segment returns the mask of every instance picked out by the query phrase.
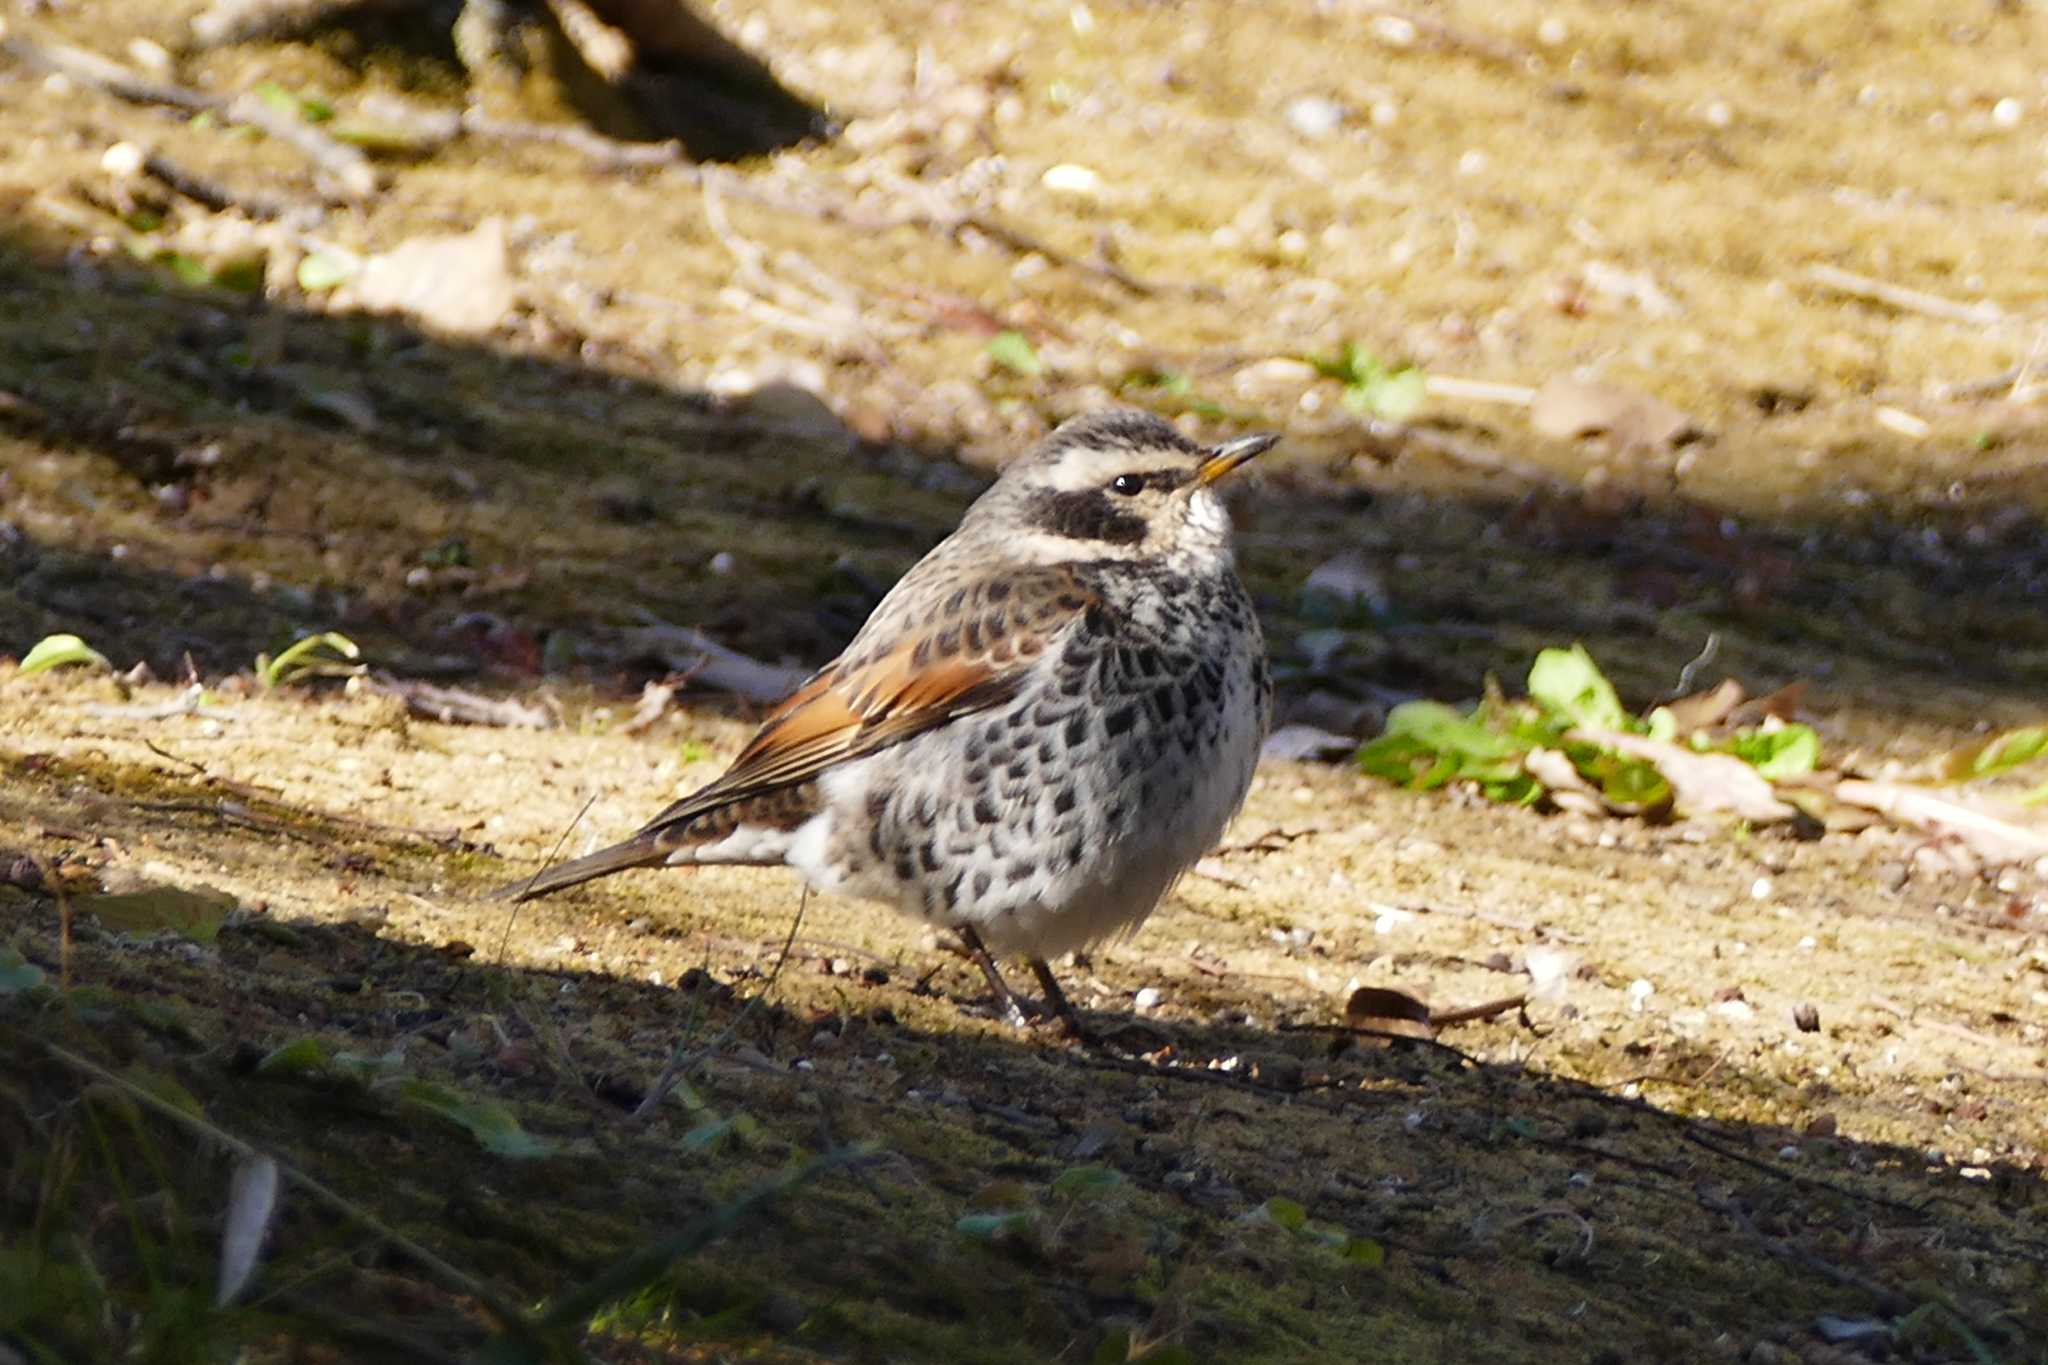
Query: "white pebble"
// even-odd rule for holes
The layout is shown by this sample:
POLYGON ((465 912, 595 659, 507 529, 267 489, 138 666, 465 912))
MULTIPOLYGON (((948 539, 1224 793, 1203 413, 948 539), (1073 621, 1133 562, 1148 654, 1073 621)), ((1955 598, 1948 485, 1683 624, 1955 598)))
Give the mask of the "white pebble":
POLYGON ((1795 946, 1802 951, 1811 951, 1817 947, 1817 939, 1809 934, 1801 938, 1795 946))
POLYGON ((709 572, 717 576, 730 576, 736 569, 736 558, 730 551, 720 551, 712 556, 707 564, 709 572))
POLYGON ((1371 29, 1374 35, 1389 46, 1403 48, 1413 46, 1418 37, 1417 27, 1411 20, 1393 15, 1383 15, 1372 20, 1371 29))
POLYGON ((1155 1009, 1161 1004, 1164 998, 1162 991, 1155 987, 1145 987, 1136 992, 1134 999, 1134 1007, 1141 1011, 1155 1009))
POLYGON ((1769 899, 1773 890, 1773 883, 1769 877, 1759 877, 1754 880, 1750 889, 1750 895, 1753 900, 1762 901, 1769 899))
POLYGON ((1714 100, 1707 105, 1704 111, 1705 121, 1711 126, 1717 128, 1727 128, 1732 122, 1733 116, 1731 106, 1724 100, 1714 100))
POLYGON ((1489 163, 1485 153, 1476 149, 1470 149, 1463 153, 1458 160, 1457 167, 1458 174, 1466 176, 1476 175, 1484 171, 1489 163))
POLYGON ((1099 193, 1102 186, 1101 175, 1087 167, 1070 163, 1061 163, 1048 168, 1041 177, 1041 183, 1044 188, 1057 192, 1091 196, 1099 193))
POLYGON ((169 51, 160 44, 150 39, 138 37, 130 41, 126 50, 131 60, 144 69, 159 76, 171 74, 175 61, 169 51))
POLYGON ((102 169, 113 176, 124 179, 136 175, 142 168, 145 158, 143 151, 134 142, 120 141, 109 146, 102 155, 100 163, 102 169))
POLYGON ((1284 114, 1289 125, 1302 136, 1316 138, 1326 137, 1337 131, 1347 116, 1346 107, 1325 96, 1309 95, 1297 98, 1287 105, 1284 114))
POLYGON ((1544 19, 1537 29, 1537 37, 1539 42, 1546 46, 1555 47, 1565 42, 1569 36, 1569 29, 1565 21, 1557 17, 1553 16, 1544 19))
POLYGON ((1996 127, 2007 128, 2015 127, 2021 120, 2025 110, 2020 100, 2012 97, 2005 97, 1996 102, 1991 112, 1991 120, 1996 127))

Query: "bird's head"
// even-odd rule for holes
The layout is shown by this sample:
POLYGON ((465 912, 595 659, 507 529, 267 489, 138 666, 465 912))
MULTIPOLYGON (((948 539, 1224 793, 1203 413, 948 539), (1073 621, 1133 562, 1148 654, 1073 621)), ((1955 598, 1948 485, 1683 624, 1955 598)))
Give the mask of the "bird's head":
POLYGON ((1066 422, 1034 450, 1010 464, 971 514, 984 531, 1005 535, 1009 551, 1034 562, 1116 559, 1160 559, 1195 566, 1231 562, 1230 520, 1214 485, 1280 440, 1272 433, 1242 438, 1211 447, 1191 441, 1166 422, 1150 414, 1124 410, 1089 415, 1066 422))

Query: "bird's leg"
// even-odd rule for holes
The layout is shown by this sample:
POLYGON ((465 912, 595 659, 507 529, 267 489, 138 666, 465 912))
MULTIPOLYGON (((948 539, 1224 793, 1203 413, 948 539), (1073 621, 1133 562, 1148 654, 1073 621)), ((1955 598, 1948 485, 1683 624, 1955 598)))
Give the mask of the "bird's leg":
POLYGON ((957 930, 970 958, 982 971, 992 991, 997 1009, 1013 1027, 1026 1028, 1031 1020, 1002 977, 993 958, 986 948, 977 932, 970 926, 960 925, 957 930))
POLYGON ((1062 1023, 1072 1037, 1085 1044, 1093 1045, 1094 1039, 1086 1028, 1061 987, 1049 964, 1042 958, 1033 957, 1027 960, 1044 993, 1047 1007, 1062 1023))

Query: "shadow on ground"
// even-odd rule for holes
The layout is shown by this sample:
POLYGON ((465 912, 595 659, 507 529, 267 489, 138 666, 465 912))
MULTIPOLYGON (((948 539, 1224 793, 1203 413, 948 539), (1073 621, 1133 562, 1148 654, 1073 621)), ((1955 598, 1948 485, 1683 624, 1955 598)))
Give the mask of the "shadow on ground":
MULTIPOLYGON (((642 1287, 604 1321, 614 1333, 768 1349, 770 1358, 1085 1360, 1116 1333, 1179 1343, 1196 1359, 1346 1358, 1394 1346, 1412 1360, 1756 1358, 1754 1342, 1805 1343, 1821 1320, 1875 1358, 1963 1359, 1967 1341, 2009 1352, 2042 1330, 2039 1177, 1994 1166, 1972 1181, 1910 1149, 1685 1117, 1517 1065, 1475 1062, 1435 1045, 1331 1049, 1327 1039, 1227 1023, 1101 1021, 1160 1056, 1234 1068, 1175 1073, 1095 1058, 979 1023, 970 990, 956 1027, 933 1033, 898 1022, 914 978, 886 971, 847 974, 826 1006, 745 1008, 764 972, 731 984, 699 972, 668 988, 588 973, 488 967, 469 947, 397 943, 369 925, 253 916, 228 925, 210 950, 176 939, 121 943, 77 924, 69 995, 17 994, 0 1005, 11 1101, 0 1118, 15 1153, 4 1195, 17 1274, 34 1267, 40 1229, 68 1220, 106 1276, 209 1283, 230 1163, 217 1148, 129 1105, 41 1049, 56 1042, 309 1172, 348 1201, 521 1303, 546 1299, 813 1156, 859 1144, 872 1155, 753 1213, 719 1247, 642 1287), (626 1121, 669 1047, 714 1049, 650 1123, 626 1121), (150 1181, 151 1214, 167 1231, 134 1229, 113 1191, 150 1181), (548 1149, 519 1160, 478 1150, 479 1140, 548 1149), (481 1116, 494 1100, 519 1119, 517 1131, 481 1116), (1918 1311, 1902 1338, 1879 1328, 1918 1311)), ((260 1283, 323 1309, 326 1330, 375 1354, 458 1353, 481 1336, 477 1308, 389 1242, 291 1190, 260 1283)), ((60 969, 54 906, 9 893, 16 941, 54 980, 60 969)), ((56 1297, 13 1319, 18 1340, 62 1352, 86 1345, 56 1297)), ((940 968, 937 990, 969 987, 965 969, 940 968)), ((790 974, 831 970, 800 948, 790 974)))
MULTIPOLYGON (((811 665, 831 656, 890 582, 949 527, 983 478, 910 446, 864 443, 797 392, 721 405, 567 338, 522 336, 511 348, 437 341, 399 319, 317 315, 175 283, 164 270, 79 255, 19 234, 0 241, 0 292, 19 325, 0 337, 0 493, 11 573, 0 596, 0 641, 18 650, 50 630, 91 628, 102 651, 170 671, 187 651, 206 669, 233 667, 307 629, 337 627, 424 669, 465 670, 453 625, 508 624, 526 640, 494 662, 513 678, 535 671, 524 650, 563 630, 552 664, 619 662, 575 647, 584 637, 655 618, 701 626, 742 650, 811 665)), ((1372 497, 1284 459, 1242 502, 1244 557, 1296 696, 1322 689, 1356 701, 1395 692, 1472 696, 1487 672, 1516 676, 1537 647, 1581 638, 1636 697, 1661 695, 1712 638, 1712 667, 1762 688, 1805 678, 1842 701, 1955 725, 2026 710, 2048 680, 2048 548, 2031 518, 1912 515, 1910 522, 1739 524, 1671 499, 1595 500, 1508 485, 1489 495, 1372 497), (1344 650, 1302 649, 1298 594, 1309 569, 1345 550, 1358 554, 1373 585, 1344 650)))

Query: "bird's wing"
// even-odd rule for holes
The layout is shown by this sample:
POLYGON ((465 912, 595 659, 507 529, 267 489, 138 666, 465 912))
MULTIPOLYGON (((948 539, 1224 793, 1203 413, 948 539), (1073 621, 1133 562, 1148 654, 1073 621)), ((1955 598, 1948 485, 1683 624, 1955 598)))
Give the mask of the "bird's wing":
POLYGON ((836 764, 886 748, 960 717, 994 707, 1018 695, 1032 665, 1069 622, 1102 605, 1069 569, 1033 569, 1002 580, 991 579, 932 603, 930 618, 896 638, 853 650, 819 672, 775 709, 721 777, 662 811, 641 830, 638 839, 676 833, 706 812, 817 777, 836 764))

